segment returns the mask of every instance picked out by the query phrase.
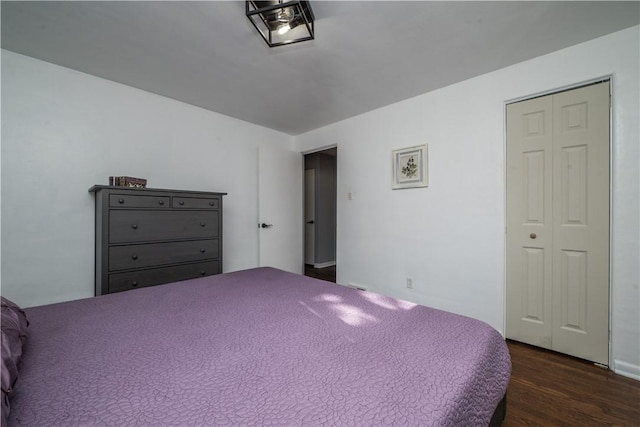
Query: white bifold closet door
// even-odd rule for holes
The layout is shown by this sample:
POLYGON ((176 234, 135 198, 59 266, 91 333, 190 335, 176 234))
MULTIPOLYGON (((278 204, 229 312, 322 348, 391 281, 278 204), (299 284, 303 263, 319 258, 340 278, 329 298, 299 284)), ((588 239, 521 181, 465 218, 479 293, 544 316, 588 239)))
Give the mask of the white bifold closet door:
POLYGON ((507 108, 507 242, 506 337, 512 339, 579 357, 605 365, 609 364, 609 176, 610 95, 609 81, 511 104, 507 108))

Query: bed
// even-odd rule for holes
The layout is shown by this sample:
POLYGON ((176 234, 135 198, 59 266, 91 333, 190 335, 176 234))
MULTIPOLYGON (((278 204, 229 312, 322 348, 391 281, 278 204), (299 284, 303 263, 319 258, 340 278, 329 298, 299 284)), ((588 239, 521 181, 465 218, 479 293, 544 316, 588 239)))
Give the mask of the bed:
POLYGON ((323 425, 483 426, 500 423, 504 415, 504 399, 512 365, 504 339, 496 330, 481 321, 271 268, 257 268, 92 298, 25 309, 30 324, 19 367, 19 377, 11 393, 8 425, 50 426, 323 425))

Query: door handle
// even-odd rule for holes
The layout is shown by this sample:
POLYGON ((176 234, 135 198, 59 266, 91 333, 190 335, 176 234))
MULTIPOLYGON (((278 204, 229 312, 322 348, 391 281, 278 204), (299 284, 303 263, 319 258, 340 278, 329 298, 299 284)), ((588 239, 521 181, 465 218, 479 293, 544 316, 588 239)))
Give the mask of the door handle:
POLYGON ((263 223, 259 224, 259 227, 262 228, 269 228, 273 227, 273 224, 270 224, 263 223))
POLYGON ((307 224, 314 224, 314 220, 309 220, 311 221, 307 221, 307 224))

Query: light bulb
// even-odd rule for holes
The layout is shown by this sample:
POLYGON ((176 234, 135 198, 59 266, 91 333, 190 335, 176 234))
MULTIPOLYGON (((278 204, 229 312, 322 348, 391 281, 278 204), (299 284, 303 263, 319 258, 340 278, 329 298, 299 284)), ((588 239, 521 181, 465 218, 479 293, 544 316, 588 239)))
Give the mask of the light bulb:
POLYGON ((291 28, 289 24, 288 23, 280 26, 277 31, 277 34, 282 36, 283 35, 287 33, 291 28))

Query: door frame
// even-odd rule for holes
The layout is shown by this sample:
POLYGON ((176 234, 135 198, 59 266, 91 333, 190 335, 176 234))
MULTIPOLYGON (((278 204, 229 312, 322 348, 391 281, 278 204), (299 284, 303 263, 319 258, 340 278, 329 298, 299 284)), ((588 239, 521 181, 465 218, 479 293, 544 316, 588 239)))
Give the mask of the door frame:
POLYGON ((304 216, 303 220, 305 225, 304 232, 304 261, 305 265, 309 264, 314 266, 315 262, 315 183, 316 169, 304 169, 304 193, 303 197, 304 203, 304 216), (309 210, 313 211, 310 216, 309 210), (309 227, 309 225, 313 225, 313 227, 309 227), (311 216, 311 223, 309 220, 311 216))
MULTIPOLYGON (((335 256, 336 276, 336 282, 337 280, 337 268, 339 262, 338 257, 338 229, 339 225, 338 221, 339 197, 338 187, 339 189, 339 176, 338 169, 339 153, 338 144, 336 143, 301 152, 303 160, 302 163, 302 169, 303 181, 304 181, 305 167, 305 162, 304 160, 306 155, 317 153, 333 149, 335 148, 337 150, 336 159, 336 169, 335 173, 336 185, 336 223, 335 232, 336 252, 335 256)), ((306 241, 303 241, 303 251, 306 244, 306 241)), ((304 222, 304 211, 303 214, 303 224, 304 222)), ((303 199, 305 196, 303 193, 303 199)), ((302 238, 305 238, 304 234, 302 238)), ((304 252, 303 254, 303 260, 304 258, 304 252)), ((303 189, 304 187, 304 182, 303 183, 303 189)))
POLYGON ((502 328, 504 337, 506 334, 507 308, 507 225, 507 119, 507 106, 514 103, 554 94, 608 81, 609 85, 609 96, 610 100, 609 107, 609 178, 609 252, 608 261, 609 265, 608 284, 609 301, 608 312, 609 323, 608 346, 608 369, 613 370, 612 350, 613 346, 612 326, 613 318, 612 266, 613 228, 614 217, 613 212, 613 178, 614 164, 613 139, 614 119, 613 108, 614 76, 610 74, 599 77, 519 97, 505 100, 503 104, 503 192, 503 222, 504 226, 503 245, 503 323, 502 328))

